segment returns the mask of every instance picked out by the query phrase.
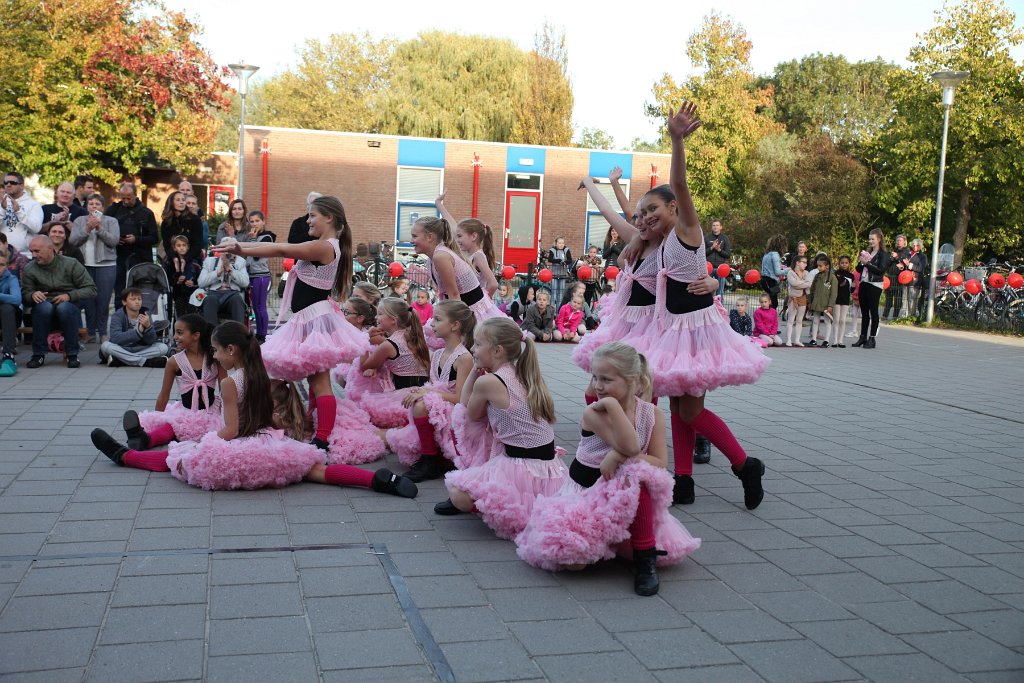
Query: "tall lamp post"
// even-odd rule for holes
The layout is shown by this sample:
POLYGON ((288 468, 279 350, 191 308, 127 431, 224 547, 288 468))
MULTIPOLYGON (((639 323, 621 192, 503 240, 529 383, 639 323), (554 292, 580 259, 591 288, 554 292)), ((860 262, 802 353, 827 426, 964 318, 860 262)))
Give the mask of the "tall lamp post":
POLYGON ((942 103, 944 107, 944 119, 938 182, 930 274, 929 295, 926 313, 926 323, 930 324, 933 321, 937 283, 937 272, 944 177, 950 110, 954 102, 954 94, 958 85, 970 75, 970 71, 940 71, 931 74, 931 78, 942 87, 942 103))
POLYGON ((258 71, 260 67, 243 63, 229 64, 229 67, 239 79, 239 92, 241 99, 238 169, 238 198, 244 198, 244 143, 246 110, 245 105, 248 79, 258 71))

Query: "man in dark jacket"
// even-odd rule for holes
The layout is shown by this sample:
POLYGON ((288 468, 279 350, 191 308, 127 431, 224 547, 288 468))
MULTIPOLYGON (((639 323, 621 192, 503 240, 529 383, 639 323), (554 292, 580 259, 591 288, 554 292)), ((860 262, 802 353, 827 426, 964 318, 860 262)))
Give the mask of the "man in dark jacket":
POLYGON ((900 273, 907 268, 911 252, 908 246, 906 235, 898 234, 895 240, 896 249, 890 253, 892 261, 887 273, 890 280, 890 285, 886 293, 886 301, 883 318, 887 319, 891 317, 900 318, 904 295, 907 287, 899 283, 898 278, 900 273))
POLYGON ((712 274, 719 282, 717 296, 724 295, 726 278, 718 275, 717 270, 718 266, 730 263, 731 253, 731 241, 728 236, 723 233, 723 227, 720 220, 714 219, 711 225, 711 234, 705 236, 706 260, 711 263, 713 269, 712 274))
MULTIPOLYGON (((121 202, 112 203, 106 211, 106 215, 114 217, 118 222, 121 236, 117 249, 117 257, 115 291, 120 293, 125 287, 127 270, 134 264, 153 261, 152 249, 157 243, 158 235, 157 226, 154 214, 138 200, 136 186, 130 182, 124 182, 120 187, 118 192, 121 202)), ((116 308, 120 308, 120 300, 114 303, 116 308)))
POLYGON ((290 227, 288 237, 288 243, 296 244, 316 239, 309 234, 309 228, 308 221, 310 208, 314 199, 323 195, 318 192, 310 192, 306 198, 307 214, 294 219, 290 227))

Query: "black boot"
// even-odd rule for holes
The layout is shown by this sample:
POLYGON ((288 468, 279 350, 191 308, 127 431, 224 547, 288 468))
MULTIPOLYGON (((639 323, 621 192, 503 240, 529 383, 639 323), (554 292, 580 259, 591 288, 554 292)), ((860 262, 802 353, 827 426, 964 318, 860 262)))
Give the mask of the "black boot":
POLYGON ((869 337, 864 346, 865 349, 872 349, 876 348, 876 344, 875 337, 869 337))
POLYGON ((442 478, 446 472, 452 469, 452 463, 441 455, 430 455, 428 456, 423 456, 413 464, 404 476, 412 481, 417 483, 442 478))
POLYGON ((130 449, 118 442, 106 432, 100 429, 94 429, 90 434, 93 445, 118 466, 123 466, 123 456, 130 449))
POLYGON ((691 476, 687 475, 675 475, 675 480, 673 492, 673 504, 679 504, 686 505, 693 504, 695 500, 694 482, 691 476))
POLYGON ((395 474, 386 468, 382 468, 375 471, 371 486, 372 490, 379 492, 407 498, 415 498, 418 493, 418 489, 416 485, 406 477, 395 474))
POLYGON ((667 555, 666 551, 651 548, 644 550, 635 550, 633 554, 633 560, 635 576, 634 581, 634 589, 637 594, 643 596, 652 596, 658 593, 660 586, 656 565, 657 557, 667 555))
POLYGON ((851 345, 853 347, 861 347, 865 345, 867 341, 867 339, 863 336, 861 336, 858 340, 851 345))
POLYGON ((711 446, 709 441, 704 437, 698 434, 696 438, 693 458, 693 462, 699 464, 705 464, 711 461, 711 446))
POLYGON ((733 473, 741 480, 744 491, 744 502, 747 509, 752 510, 758 507, 764 496, 761 480, 765 472, 765 467, 762 461, 753 457, 748 457, 742 469, 737 471, 733 466, 733 473))
POLYGON ((455 506, 451 499, 448 499, 444 501, 437 503, 434 507, 435 514, 446 516, 450 516, 463 514, 462 510, 455 506))
POLYGON ((318 437, 313 437, 310 442, 310 444, 315 446, 321 450, 325 451, 325 452, 329 451, 329 441, 325 440, 318 437))
POLYGON ((122 421, 123 428, 126 433, 126 443, 129 449, 140 451, 144 451, 150 448, 150 443, 148 435, 142 427, 137 412, 133 410, 129 410, 124 413, 122 421))

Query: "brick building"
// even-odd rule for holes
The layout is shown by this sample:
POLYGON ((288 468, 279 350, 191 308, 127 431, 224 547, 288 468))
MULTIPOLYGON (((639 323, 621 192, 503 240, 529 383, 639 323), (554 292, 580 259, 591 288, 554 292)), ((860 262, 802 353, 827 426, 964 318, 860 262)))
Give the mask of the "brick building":
MULTIPOLYGON (((549 246, 557 236, 564 236, 575 253, 582 254, 586 243, 603 244, 608 225, 578 186, 585 174, 604 180, 613 166, 621 166, 631 201, 635 204, 654 182, 667 182, 669 155, 620 153, 572 148, 549 147, 247 126, 245 142, 245 200, 250 210, 265 208, 270 228, 283 238, 291 221, 305 213, 305 197, 311 190, 336 195, 343 201, 356 244, 382 241, 407 245, 411 224, 419 215, 437 215, 432 202, 444 186, 448 189, 446 204, 456 219, 475 215, 494 228, 496 255, 500 262, 515 264, 520 271, 536 259, 538 248, 549 246)), ((609 184, 599 186, 612 198, 609 184)))

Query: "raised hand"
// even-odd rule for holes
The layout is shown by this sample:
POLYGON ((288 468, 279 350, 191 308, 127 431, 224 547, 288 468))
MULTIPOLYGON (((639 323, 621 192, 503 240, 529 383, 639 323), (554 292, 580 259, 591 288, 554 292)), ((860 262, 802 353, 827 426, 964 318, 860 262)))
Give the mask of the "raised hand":
POLYGON ((610 170, 608 178, 613 182, 618 182, 621 178, 623 174, 623 170, 619 166, 615 166, 610 170))
POLYGON ((447 193, 447 188, 443 188, 441 192, 435 200, 435 204, 443 204, 447 193))
POLYGON ((681 106, 679 110, 674 113, 670 110, 667 125, 670 136, 675 140, 682 140, 689 136, 701 126, 702 122, 698 116, 696 110, 696 105, 691 102, 684 102, 681 106))

